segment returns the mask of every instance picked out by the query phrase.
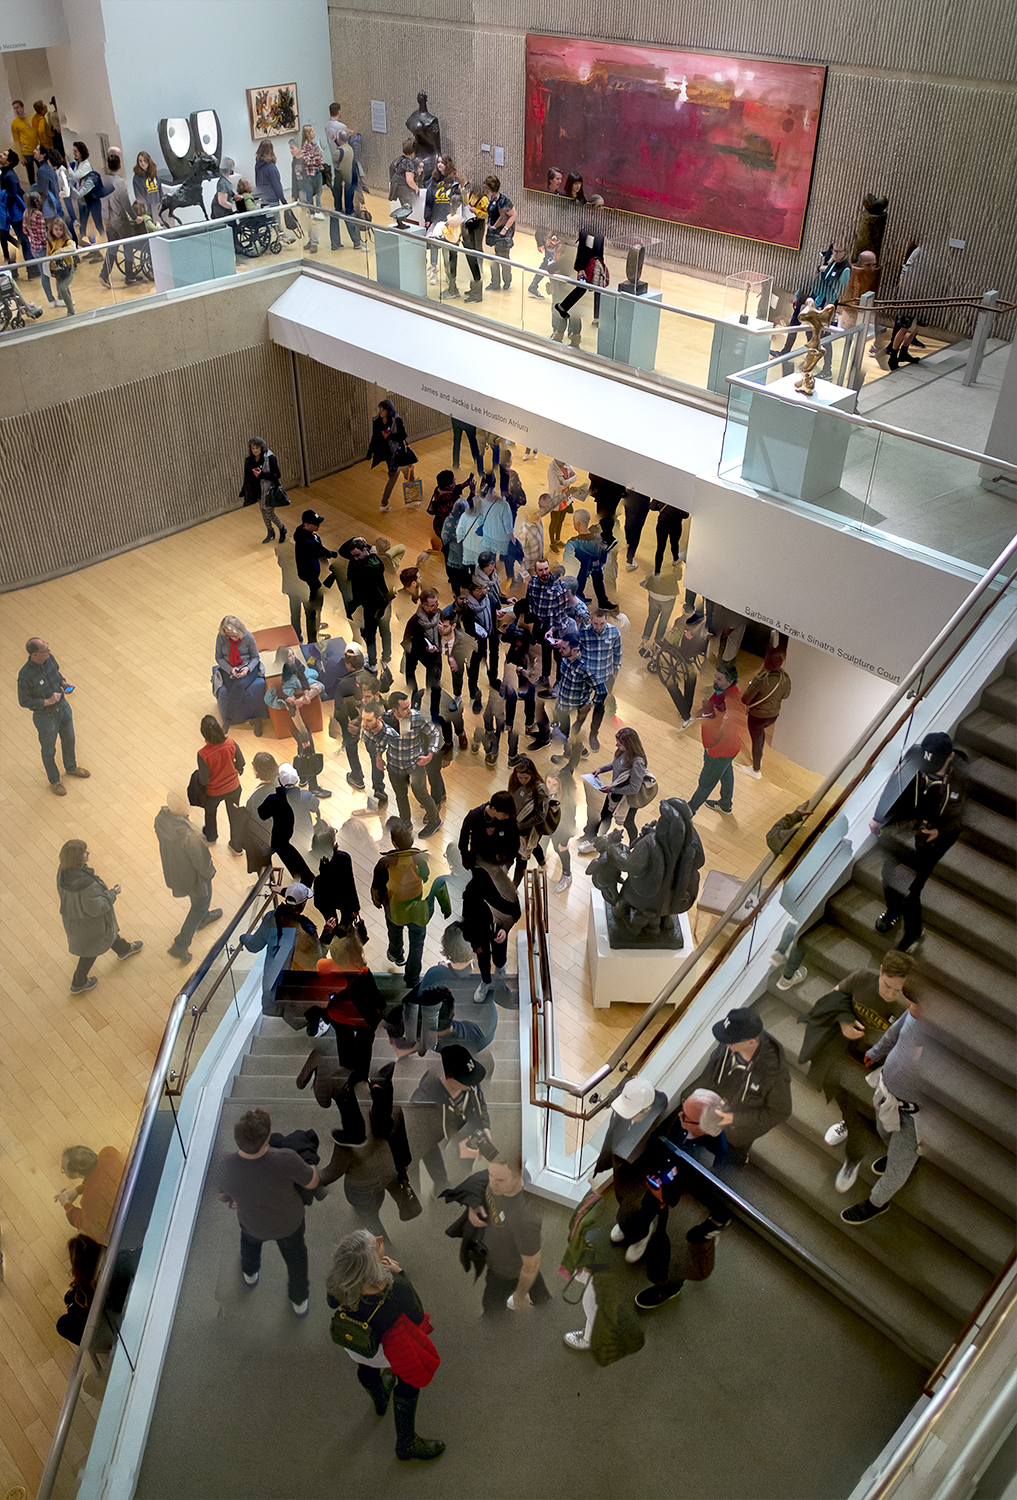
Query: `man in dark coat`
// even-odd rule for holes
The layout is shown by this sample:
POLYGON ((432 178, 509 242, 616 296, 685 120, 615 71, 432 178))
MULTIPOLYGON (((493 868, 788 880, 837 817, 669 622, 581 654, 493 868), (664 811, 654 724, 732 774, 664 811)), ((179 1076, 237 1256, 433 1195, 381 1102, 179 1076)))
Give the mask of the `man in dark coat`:
POLYGON ((53 793, 60 796, 67 795, 56 762, 56 744, 59 737, 66 774, 80 778, 89 778, 90 772, 76 764, 75 739, 72 713, 66 697, 71 685, 65 681, 46 641, 40 638, 30 638, 26 644, 28 658, 18 674, 18 700, 20 705, 32 711, 34 724, 39 738, 43 762, 53 793))
MULTIPOLYGON (((752 1009, 734 1009, 711 1029, 719 1044, 689 1091, 702 1088, 715 1091, 724 1101, 724 1108, 716 1115, 728 1147, 727 1159, 731 1164, 742 1165, 747 1161, 748 1149, 755 1140, 790 1117, 792 1110, 789 1068, 781 1045, 764 1030, 761 1018, 752 1009)), ((703 1144, 709 1145, 711 1137, 703 1137, 703 1144)))
POLYGON ((909 951, 922 937, 921 893, 935 866, 960 836, 969 778, 968 760, 963 751, 956 750, 948 734, 932 733, 910 748, 886 784, 876 806, 870 828, 888 851, 882 874, 885 908, 874 924, 878 933, 890 933, 903 917, 903 932, 897 947, 909 951))
MULTIPOLYGON (((308 587, 309 599, 306 607, 308 642, 312 643, 317 641, 317 628, 323 598, 320 569, 321 561, 335 558, 338 554, 327 549, 321 541, 316 528, 324 522, 324 517, 312 509, 307 509, 302 514, 302 523, 294 532, 294 545, 297 575, 308 587)), ((332 582, 331 576, 327 581, 332 582)))
POLYGON ((165 882, 174 897, 189 899, 189 911, 179 932, 168 951, 169 956, 188 962, 192 959, 189 950, 190 941, 198 930, 221 919, 222 909, 210 910, 212 881, 215 871, 209 846, 199 830, 190 823, 188 802, 181 796, 170 792, 153 825, 158 839, 165 882))
POLYGON ((363 614, 362 632, 367 652, 368 670, 375 670, 377 663, 377 634, 381 618, 389 604, 389 590, 383 561, 363 537, 353 537, 340 547, 338 555, 348 559, 348 581, 351 592, 353 609, 362 608, 363 614))

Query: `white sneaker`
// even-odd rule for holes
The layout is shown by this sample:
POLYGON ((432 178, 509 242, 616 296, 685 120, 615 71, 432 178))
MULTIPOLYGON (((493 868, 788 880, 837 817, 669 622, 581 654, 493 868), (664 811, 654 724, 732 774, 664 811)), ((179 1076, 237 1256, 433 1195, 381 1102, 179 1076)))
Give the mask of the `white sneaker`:
POLYGON ((555 894, 561 894, 568 890, 572 883, 572 876, 563 874, 557 883, 555 889, 555 894))
POLYGON ((320 221, 324 221, 325 216, 323 213, 315 211, 311 215, 312 219, 320 221))
POLYGON ((427 280, 429 284, 434 285, 437 283, 437 269, 434 267, 429 267, 427 273, 427 280))
POLYGON ((844 1194, 851 1190, 857 1178, 861 1162, 846 1161, 837 1174, 835 1180, 835 1190, 839 1193, 844 1194))
POLYGON ((650 1240, 652 1233, 652 1228, 643 1239, 629 1246, 625 1253, 625 1261, 629 1264, 636 1264, 644 1255, 650 1240))
POLYGON ((306 1297, 300 1304, 290 1301, 294 1312, 299 1318, 307 1315, 309 1303, 306 1297))
POLYGON ((386 503, 379 506, 380 513, 389 513, 391 510, 391 506, 386 503))
POLYGON ((625 566, 627 571, 636 571, 638 568, 638 564, 635 562, 628 562, 627 560, 625 566))
POLYGON ((757 771, 753 767, 745 765, 740 765, 737 769, 755 779, 762 779, 762 775, 761 771, 757 771))
POLYGON ((798 968, 790 978, 784 977, 779 978, 776 982, 776 986, 778 990, 785 991, 801 983, 807 978, 808 972, 807 968, 803 966, 798 968))
POLYGON ((834 1147, 843 1144, 847 1137, 847 1128, 844 1121, 840 1120, 829 1128, 824 1135, 824 1140, 827 1145, 834 1147))
POLYGON ((611 1243, 616 1244, 622 1243, 624 1239, 624 1232, 620 1225, 616 1223, 612 1228, 609 1236, 611 1243))
POLYGON ((258 1284, 260 1272, 256 1272, 252 1274, 243 1273, 245 1282, 248 1286, 254 1286, 258 1284))
POLYGON ((591 1345, 590 1341, 586 1338, 584 1330, 578 1330, 564 1334, 563 1341, 568 1348, 582 1352, 590 1349, 591 1345))
POLYGON ((495 985, 481 981, 474 992, 473 999, 475 1003, 483 1003, 489 999, 493 993, 495 985))
POLYGON ((588 854, 596 852, 596 847, 594 842, 584 838, 577 847, 578 854, 588 854))
POLYGON ((319 1022, 318 1028, 315 1034, 316 1039, 327 1036, 332 1030, 330 1023, 324 1019, 319 1022))

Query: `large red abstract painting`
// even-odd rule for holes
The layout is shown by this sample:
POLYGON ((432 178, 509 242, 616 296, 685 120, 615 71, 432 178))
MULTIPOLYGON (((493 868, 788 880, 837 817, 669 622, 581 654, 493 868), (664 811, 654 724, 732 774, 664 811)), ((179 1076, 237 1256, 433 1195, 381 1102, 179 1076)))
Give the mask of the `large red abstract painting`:
POLYGON ((566 178, 583 179, 578 192, 587 200, 598 194, 609 207, 795 249, 799 248, 811 179, 826 70, 821 66, 741 59, 669 49, 531 35, 527 36, 525 187, 547 192, 549 170, 559 167, 566 178))

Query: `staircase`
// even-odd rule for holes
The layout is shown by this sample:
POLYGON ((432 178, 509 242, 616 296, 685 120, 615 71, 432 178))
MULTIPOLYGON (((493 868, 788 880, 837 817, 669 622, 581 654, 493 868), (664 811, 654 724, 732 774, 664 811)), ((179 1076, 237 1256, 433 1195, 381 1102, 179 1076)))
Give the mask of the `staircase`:
MULTIPOLYGON (((802 939, 809 978, 784 994, 776 989, 777 970, 758 1008, 767 1030, 783 1044, 792 1070, 793 1116, 757 1142, 737 1185, 743 1196, 845 1279, 901 1341, 932 1365, 939 1360, 1015 1245, 1015 1063, 1017 903, 1017 656, 1012 656, 959 724, 952 738, 969 756, 971 779, 963 835, 937 866, 923 893, 924 939, 917 954, 931 1044, 926 1049, 927 1105, 920 1114, 922 1159, 886 1215, 864 1227, 850 1230, 838 1218, 843 1207, 861 1200, 875 1181, 870 1164, 885 1152, 873 1125, 872 1143, 853 1191, 839 1196, 832 1185, 844 1153, 825 1147, 822 1136, 837 1112, 806 1080, 807 1069, 796 1064, 805 1032, 797 1019, 853 969, 875 968, 894 937, 877 935, 873 925, 881 910, 881 851, 872 848, 855 863, 851 882, 829 899, 822 919, 802 939)), ((858 1098, 871 1117, 871 1090, 859 1079, 858 1098)))
MULTIPOLYGON (((321 1138, 321 1159, 327 1162, 331 1149, 328 1132, 339 1125, 338 1109, 323 1110, 315 1101, 312 1084, 300 1091, 294 1082, 311 1050, 336 1046, 332 1034, 315 1041, 280 1018, 263 1016, 233 1084, 229 1099, 239 1102, 223 1111, 230 1125, 236 1116, 255 1105, 265 1105, 283 1130, 313 1128, 321 1138)), ((518 1148, 521 1126, 518 996, 515 977, 509 976, 509 990, 497 990, 498 1027, 490 1048, 477 1054, 488 1073, 481 1087, 491 1115, 493 1139, 504 1148, 518 1148)), ((437 1053, 431 1052, 424 1058, 413 1056, 397 1061, 393 1080, 395 1102, 404 1107, 411 1149, 414 1145, 412 1093, 425 1072, 441 1068, 437 1053)), ((457 976, 453 990, 457 1017, 467 1019, 480 1008, 473 1005, 472 995, 477 983, 477 975, 457 976)), ((375 974, 375 980, 387 1005, 403 998, 407 988, 399 975, 375 974)), ((376 1034, 373 1056, 374 1069, 395 1059, 383 1025, 376 1034)), ((368 1099, 366 1085, 358 1090, 365 1113, 368 1099)))

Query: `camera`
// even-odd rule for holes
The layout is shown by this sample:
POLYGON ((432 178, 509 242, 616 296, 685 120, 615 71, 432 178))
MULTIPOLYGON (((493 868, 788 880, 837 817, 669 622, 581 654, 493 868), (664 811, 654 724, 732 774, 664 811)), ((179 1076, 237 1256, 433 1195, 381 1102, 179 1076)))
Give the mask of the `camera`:
POLYGON ((481 1129, 476 1131, 467 1138, 464 1144, 470 1149, 478 1151, 485 1160, 490 1161, 494 1160, 498 1154, 497 1148, 489 1139, 485 1132, 481 1129))

